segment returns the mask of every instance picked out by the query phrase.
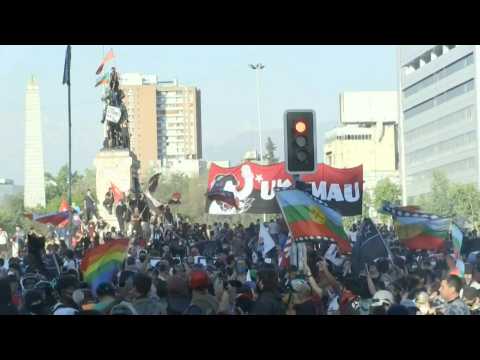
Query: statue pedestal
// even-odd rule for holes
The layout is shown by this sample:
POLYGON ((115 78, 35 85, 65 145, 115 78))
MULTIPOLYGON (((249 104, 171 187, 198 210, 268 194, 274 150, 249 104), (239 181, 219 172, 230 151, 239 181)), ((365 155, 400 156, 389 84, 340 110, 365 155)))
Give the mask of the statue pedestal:
POLYGON ((118 231, 119 225, 115 215, 115 204, 113 207, 111 216, 102 203, 105 199, 105 195, 112 183, 116 186, 123 192, 127 194, 134 189, 136 180, 138 182, 138 171, 140 164, 135 155, 127 149, 120 149, 118 150, 111 149, 98 152, 94 162, 96 169, 96 195, 98 202, 98 213, 107 223, 110 229, 113 225, 118 231))

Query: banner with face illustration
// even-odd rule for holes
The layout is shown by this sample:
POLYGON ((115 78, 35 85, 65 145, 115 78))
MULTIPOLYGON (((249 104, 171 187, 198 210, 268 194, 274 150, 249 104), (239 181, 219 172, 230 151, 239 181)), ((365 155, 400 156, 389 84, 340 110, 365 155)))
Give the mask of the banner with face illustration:
MULTIPOLYGON (((206 199, 206 212, 213 215, 232 215, 246 213, 258 214, 267 213, 281 213, 275 198, 274 187, 290 187, 293 183, 292 177, 285 172, 284 162, 270 165, 261 165, 248 162, 235 167, 223 168, 213 164, 210 169, 208 179, 208 192, 212 189, 215 183, 221 183, 224 191, 233 192, 236 200, 237 208, 220 201, 206 199)), ((344 216, 360 215, 362 211, 363 183, 363 166, 345 169, 337 169, 324 164, 317 164, 317 171, 313 174, 301 176, 300 180, 307 184, 307 191, 310 192, 310 185, 312 195, 324 201, 344 216)))

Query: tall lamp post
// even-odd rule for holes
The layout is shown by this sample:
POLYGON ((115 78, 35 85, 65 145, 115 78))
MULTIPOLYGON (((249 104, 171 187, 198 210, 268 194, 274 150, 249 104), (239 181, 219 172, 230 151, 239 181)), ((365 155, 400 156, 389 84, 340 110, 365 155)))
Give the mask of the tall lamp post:
POLYGON ((266 67, 263 64, 259 63, 255 65, 251 64, 249 66, 251 69, 255 70, 256 74, 256 81, 257 103, 257 112, 259 131, 259 139, 260 161, 263 162, 263 152, 262 133, 261 120, 260 99, 260 71, 266 67))
MULTIPOLYGON (((260 160, 263 165, 263 153, 262 130, 261 121, 260 98, 260 71, 266 67, 263 64, 259 63, 255 65, 249 63, 249 67, 254 70, 255 70, 256 74, 256 82, 257 104, 257 112, 259 131, 259 140, 260 160)), ((263 214, 263 219, 265 223, 266 220, 266 214, 263 214)))

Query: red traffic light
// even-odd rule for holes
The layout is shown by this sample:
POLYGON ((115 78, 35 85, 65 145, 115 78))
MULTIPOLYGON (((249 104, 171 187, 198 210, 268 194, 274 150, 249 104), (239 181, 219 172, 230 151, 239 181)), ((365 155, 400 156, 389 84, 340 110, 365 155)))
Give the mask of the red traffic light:
POLYGON ((294 125, 294 127, 295 131, 299 134, 301 134, 305 133, 307 129, 307 125, 305 121, 303 119, 301 120, 297 120, 294 125))

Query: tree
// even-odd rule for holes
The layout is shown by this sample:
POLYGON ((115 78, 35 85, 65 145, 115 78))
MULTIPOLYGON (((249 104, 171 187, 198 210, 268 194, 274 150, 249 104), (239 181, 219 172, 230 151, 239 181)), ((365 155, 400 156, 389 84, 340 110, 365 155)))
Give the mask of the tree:
POLYGON ((470 223, 474 225, 478 224, 480 213, 480 193, 477 189, 474 184, 458 184, 452 183, 450 186, 449 196, 452 206, 452 217, 464 220, 469 220, 470 223))
POLYGON ((396 205, 400 204, 401 196, 401 190, 399 185, 394 183, 388 178, 385 178, 378 181, 373 191, 373 195, 374 199, 373 204, 376 210, 377 210, 382 206, 383 202, 388 202, 392 204, 392 205, 396 205))
POLYGON ((449 216, 453 215, 452 206, 452 199, 450 198, 451 192, 451 185, 445 173, 437 171, 434 171, 432 175, 431 192, 430 200, 429 204, 429 210, 435 214, 441 216, 449 216))
POLYGON ((264 158, 264 160, 266 160, 268 164, 272 164, 277 162, 279 161, 278 158, 275 157, 275 152, 277 148, 277 146, 275 145, 270 137, 267 138, 266 147, 266 152, 264 158))
MULTIPOLYGON (((55 176, 47 172, 45 175, 46 181, 46 206, 44 210, 47 212, 53 212, 58 211, 62 199, 68 200, 68 166, 64 165, 60 169, 57 175, 55 176)), ((82 206, 84 198, 88 189, 95 193, 96 189, 96 174, 95 169, 86 169, 84 175, 79 174, 77 171, 72 174, 72 203, 78 206, 82 206)))

